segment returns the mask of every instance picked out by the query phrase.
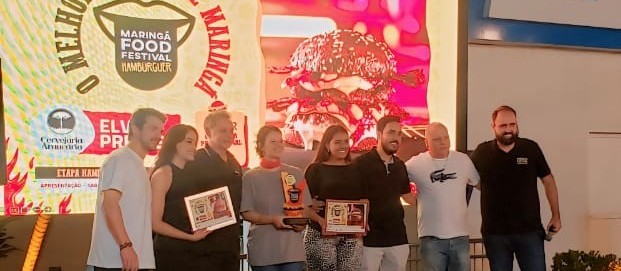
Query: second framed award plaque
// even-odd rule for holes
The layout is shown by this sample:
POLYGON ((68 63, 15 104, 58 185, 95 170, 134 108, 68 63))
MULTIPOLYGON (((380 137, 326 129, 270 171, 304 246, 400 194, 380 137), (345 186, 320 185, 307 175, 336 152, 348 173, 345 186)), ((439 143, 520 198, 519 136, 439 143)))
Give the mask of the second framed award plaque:
POLYGON ((327 199, 325 208, 326 212, 325 216, 326 222, 326 226, 325 233, 336 234, 362 234, 366 233, 368 216, 369 204, 368 200, 333 200, 327 199))

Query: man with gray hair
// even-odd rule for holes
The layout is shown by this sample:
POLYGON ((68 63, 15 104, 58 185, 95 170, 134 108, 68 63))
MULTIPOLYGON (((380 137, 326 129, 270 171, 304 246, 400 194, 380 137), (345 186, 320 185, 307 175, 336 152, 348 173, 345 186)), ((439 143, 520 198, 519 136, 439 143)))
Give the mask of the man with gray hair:
MULTIPOLYGON (((234 142, 234 125, 229 112, 222 110, 210 112, 204 121, 204 127, 207 140, 207 144, 197 152, 194 161, 187 164, 185 169, 192 178, 198 193, 221 187, 228 187, 236 217, 240 221, 239 216, 242 188, 242 168, 234 156, 228 150, 234 142)), ((239 222, 235 224, 216 230, 201 240, 192 244, 194 247, 189 251, 193 256, 195 266, 199 269, 209 268, 214 270, 229 271, 239 271, 240 240, 241 228, 239 222)))
POLYGON ((421 244, 421 253, 424 266, 424 270, 435 271, 470 271, 469 236, 467 216, 466 185, 477 185, 480 178, 472 162, 466 154, 450 150, 450 139, 447 128, 443 124, 435 122, 428 125, 425 140, 428 151, 417 155, 406 162, 409 179, 417 186, 418 232, 421 244))

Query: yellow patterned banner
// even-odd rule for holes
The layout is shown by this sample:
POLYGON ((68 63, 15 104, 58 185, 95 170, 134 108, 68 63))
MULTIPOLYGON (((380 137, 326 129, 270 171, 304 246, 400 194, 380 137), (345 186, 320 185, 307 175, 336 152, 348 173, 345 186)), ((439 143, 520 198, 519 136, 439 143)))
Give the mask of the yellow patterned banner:
MULTIPOLYGON (((260 5, 256 0, 219 1, 209 0, 178 0, 156 1, 128 0, 57 0, 53 1, 4 1, 0 6, 0 15, 3 19, 0 29, 0 57, 2 61, 3 96, 5 107, 6 144, 8 180, 4 188, 4 212, 8 215, 43 213, 78 213, 93 212, 97 189, 98 168, 107 154, 126 143, 129 117, 134 110, 141 107, 153 107, 167 114, 166 128, 181 122, 192 125, 203 122, 194 118, 215 104, 233 111, 243 110, 245 122, 237 132, 238 146, 235 150, 241 161, 247 161, 247 126, 254 130, 258 129, 260 112, 257 105, 263 92, 263 61, 258 37, 260 5)), ((152 165, 153 156, 148 156, 146 166, 152 165)))

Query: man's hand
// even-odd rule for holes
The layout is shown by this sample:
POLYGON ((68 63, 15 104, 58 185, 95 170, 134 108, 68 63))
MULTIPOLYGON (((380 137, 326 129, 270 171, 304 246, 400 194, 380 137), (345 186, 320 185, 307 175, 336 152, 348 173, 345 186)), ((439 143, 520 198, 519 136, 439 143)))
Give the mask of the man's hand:
POLYGON ((554 230, 550 231, 553 234, 555 234, 559 232, 561 228, 561 222, 560 218, 554 217, 552 218, 551 218, 549 223, 548 224, 547 229, 549 230, 552 226, 554 230))
POLYGON ((549 222, 547 226, 547 231, 552 227, 554 228, 552 232, 555 233, 559 232, 561 228, 560 210, 559 209, 558 192, 555 180, 552 174, 548 174, 546 177, 541 178, 549 205, 550 205, 551 215, 552 217, 549 222))
POLYGON ((133 247, 126 247, 120 251, 121 258, 123 267, 122 270, 125 271, 137 271, 139 267, 139 261, 136 253, 133 247))

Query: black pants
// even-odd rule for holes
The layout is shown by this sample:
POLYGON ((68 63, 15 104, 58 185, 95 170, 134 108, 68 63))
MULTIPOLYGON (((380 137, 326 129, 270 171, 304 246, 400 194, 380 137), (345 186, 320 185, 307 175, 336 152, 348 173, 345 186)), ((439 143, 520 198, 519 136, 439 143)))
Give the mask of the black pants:
POLYGON ((166 252, 160 251, 156 251, 155 255, 156 259, 156 265, 157 271, 182 271, 205 270, 230 271, 240 271, 240 262, 239 253, 230 253, 222 252, 199 255, 195 255, 190 253, 181 253, 178 251, 172 251, 166 252))

